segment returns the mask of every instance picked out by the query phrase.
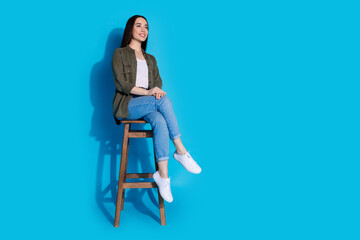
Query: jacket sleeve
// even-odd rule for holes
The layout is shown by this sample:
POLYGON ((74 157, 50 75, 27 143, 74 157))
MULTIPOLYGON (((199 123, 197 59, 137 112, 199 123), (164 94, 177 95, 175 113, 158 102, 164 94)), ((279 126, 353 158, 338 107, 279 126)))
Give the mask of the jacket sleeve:
POLYGON ((158 88, 162 89, 162 80, 160 76, 159 71, 155 57, 154 56, 155 70, 155 75, 154 86, 156 87, 160 87, 158 88))
POLYGON ((130 82, 126 79, 125 78, 122 60, 121 55, 121 51, 118 49, 116 49, 113 55, 112 62, 112 69, 114 77, 115 84, 116 90, 123 93, 127 95, 129 95, 133 87, 136 85, 130 82))

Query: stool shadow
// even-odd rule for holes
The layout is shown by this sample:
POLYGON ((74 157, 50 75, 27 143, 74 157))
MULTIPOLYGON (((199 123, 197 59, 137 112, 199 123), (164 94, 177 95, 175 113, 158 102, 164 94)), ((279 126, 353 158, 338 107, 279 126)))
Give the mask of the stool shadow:
MULTIPOLYGON (((99 143, 98 159, 96 172, 95 199, 99 208, 110 223, 113 224, 115 217, 115 207, 117 195, 117 181, 119 173, 122 140, 123 136, 123 125, 117 126, 112 115, 112 101, 115 90, 115 86, 111 69, 111 62, 113 53, 116 48, 120 46, 124 29, 117 28, 111 31, 108 37, 103 59, 92 66, 90 78, 90 100, 94 109, 91 124, 90 136, 95 138, 99 143)), ((137 139, 130 139, 128 166, 128 171, 141 168, 138 172, 154 172, 155 167, 154 162, 153 152, 149 151, 150 147, 142 142, 137 141, 137 139)), ((155 197, 153 189, 127 189, 125 192, 125 203, 132 203, 135 209, 144 214, 156 220, 160 223, 160 218, 145 205, 142 199, 146 193, 154 205, 158 206, 157 198, 155 197)), ((137 124, 139 129, 144 129, 146 124, 137 124)), ((126 204, 122 212, 126 211, 126 204)), ((131 129, 135 129, 132 125, 131 129)))

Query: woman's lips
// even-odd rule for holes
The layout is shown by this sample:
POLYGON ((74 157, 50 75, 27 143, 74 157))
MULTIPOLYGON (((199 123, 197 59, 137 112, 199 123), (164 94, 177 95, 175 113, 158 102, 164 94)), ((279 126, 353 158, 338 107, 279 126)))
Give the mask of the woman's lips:
POLYGON ((145 37, 145 34, 138 34, 142 37, 145 37))

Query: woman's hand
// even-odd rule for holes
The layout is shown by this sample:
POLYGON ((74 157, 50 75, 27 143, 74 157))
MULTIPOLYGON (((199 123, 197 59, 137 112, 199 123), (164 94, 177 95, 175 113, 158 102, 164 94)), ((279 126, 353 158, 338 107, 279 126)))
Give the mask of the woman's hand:
POLYGON ((162 97, 167 93, 165 92, 161 89, 157 87, 155 87, 148 90, 148 95, 150 96, 154 96, 157 98, 155 99, 160 99, 162 97))

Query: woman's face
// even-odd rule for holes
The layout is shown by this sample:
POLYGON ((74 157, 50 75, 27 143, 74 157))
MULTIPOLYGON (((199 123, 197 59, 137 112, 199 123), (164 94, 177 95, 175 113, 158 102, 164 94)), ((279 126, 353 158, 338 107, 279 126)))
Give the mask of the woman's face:
POLYGON ((141 42, 145 41, 148 35, 148 25, 145 19, 140 17, 138 18, 137 18, 134 24, 133 31, 133 39, 137 40, 141 42))

